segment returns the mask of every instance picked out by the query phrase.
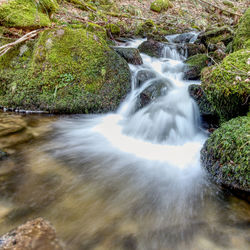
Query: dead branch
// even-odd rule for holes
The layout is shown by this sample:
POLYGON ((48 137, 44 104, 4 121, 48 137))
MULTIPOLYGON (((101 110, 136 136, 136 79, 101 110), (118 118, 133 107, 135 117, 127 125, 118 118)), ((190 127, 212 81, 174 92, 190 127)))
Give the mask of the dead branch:
POLYGON ((238 16, 240 17, 243 15, 241 14, 235 13, 223 8, 216 5, 212 3, 208 2, 204 0, 198 0, 199 2, 213 7, 217 9, 221 10, 230 14, 234 16, 238 16))
POLYGON ((0 47, 0 57, 7 53, 10 49, 17 45, 33 38, 37 36, 39 32, 43 31, 45 29, 37 29, 39 30, 35 30, 28 33, 23 36, 17 40, 11 43, 6 44, 0 47))

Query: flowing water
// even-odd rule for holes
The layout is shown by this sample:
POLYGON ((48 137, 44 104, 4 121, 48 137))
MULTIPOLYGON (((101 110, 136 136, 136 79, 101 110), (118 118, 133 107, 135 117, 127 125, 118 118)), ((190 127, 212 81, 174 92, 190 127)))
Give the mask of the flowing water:
MULTIPOLYGON (((12 159, 22 169, 16 177, 16 187, 13 193, 0 198, 0 234, 1 234, 29 219, 41 216, 51 221, 69 250, 88 249, 143 249, 147 250, 190 249, 204 250, 217 249, 249 249, 249 229, 250 215, 249 204, 230 195, 226 195, 209 182, 208 178, 200 164, 200 150, 208 135, 201 127, 199 111, 195 103, 189 96, 187 89, 192 82, 183 80, 185 49, 179 54, 173 44, 164 48, 160 59, 141 54, 144 64, 139 66, 129 65, 132 73, 131 91, 116 112, 100 115, 83 115, 63 117, 50 127, 49 135, 22 148, 19 154, 12 159), (141 74, 151 75, 142 82, 138 80, 141 74), (147 104, 142 102, 146 94, 147 104)), ((137 40, 127 43, 127 47, 137 47, 144 40, 137 40)), ((189 42, 196 40, 194 35, 189 42)))

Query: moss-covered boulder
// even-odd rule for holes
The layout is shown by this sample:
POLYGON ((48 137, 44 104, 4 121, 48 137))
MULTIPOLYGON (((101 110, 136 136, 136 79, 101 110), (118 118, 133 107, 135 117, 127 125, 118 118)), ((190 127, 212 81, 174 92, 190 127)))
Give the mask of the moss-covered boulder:
POLYGON ((135 48, 129 48, 117 47, 113 49, 129 63, 136 65, 141 65, 143 62, 141 57, 140 54, 139 50, 135 48))
POLYGON ((130 72, 127 62, 113 50, 109 48, 105 41, 96 35, 83 29, 73 29, 69 27, 65 27, 60 29, 53 29, 42 32, 30 55, 23 55, 20 59, 20 51, 13 51, 0 60, 0 80, 2 83, 0 86, 0 106, 26 109, 39 110, 61 113, 79 113, 100 112, 114 110, 128 91, 130 87, 130 72))
POLYGON ((250 173, 249 160, 250 145, 249 141, 250 133, 250 117, 245 116, 236 118, 222 124, 222 126, 213 133, 209 138, 203 147, 201 154, 201 158, 203 165, 218 184, 222 185, 231 189, 234 191, 240 191, 246 194, 249 199, 250 189, 250 173))
POLYGON ((222 122, 241 115, 245 115, 249 109, 249 97, 250 93, 249 76, 249 60, 250 54, 249 50, 240 50, 227 56, 219 65, 206 68, 202 71, 202 86, 206 94, 208 99, 214 107, 218 113, 222 122))
POLYGON ((240 20, 233 42, 233 47, 234 51, 241 49, 248 48, 249 50, 250 46, 250 28, 249 30, 250 24, 250 8, 248 8, 243 16, 240 20))
POLYGON ((0 4, 0 25, 8 27, 29 28, 37 28, 49 26, 51 25, 50 16, 58 8, 58 4, 56 0, 40 0, 36 1, 32 0, 11 0, 0 4))
POLYGON ((185 61, 185 62, 187 65, 185 72, 184 79, 189 80, 196 80, 200 79, 202 69, 210 65, 210 61, 209 57, 205 54, 198 54, 193 56, 192 56, 185 61))
POLYGON ((166 10, 170 7, 172 6, 172 5, 169 0, 156 0, 152 2, 150 6, 150 9, 153 11, 157 12, 161 12, 166 10))

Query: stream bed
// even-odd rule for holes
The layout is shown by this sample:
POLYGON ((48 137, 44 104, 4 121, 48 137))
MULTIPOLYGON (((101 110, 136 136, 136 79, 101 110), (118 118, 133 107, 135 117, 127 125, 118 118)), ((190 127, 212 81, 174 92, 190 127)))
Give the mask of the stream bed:
MULTIPOLYGON (((18 166, 18 170, 14 177, 12 188, 0 196, 0 235, 28 220, 41 216, 53 223, 59 236, 64 241, 67 250, 90 249, 138 249, 153 250, 184 249, 188 250, 249 249, 250 237, 250 207, 248 203, 222 191, 216 186, 212 184, 200 164, 200 149, 209 135, 202 129, 198 107, 189 95, 187 90, 192 81, 183 81, 185 50, 181 55, 173 46, 163 48, 162 58, 154 58, 141 53, 143 65, 129 65, 132 73, 131 91, 116 112, 99 115, 80 115, 53 117, 33 115, 34 128, 44 133, 39 138, 19 146, 18 152, 6 160, 0 161, 0 168, 7 164, 14 164, 18 166), (137 80, 143 75, 150 76, 142 82, 137 80), (144 98, 148 98, 146 105, 144 98)), ((133 40, 125 46, 136 48, 144 40, 133 40)), ((32 119, 27 115, 24 119, 32 119)))

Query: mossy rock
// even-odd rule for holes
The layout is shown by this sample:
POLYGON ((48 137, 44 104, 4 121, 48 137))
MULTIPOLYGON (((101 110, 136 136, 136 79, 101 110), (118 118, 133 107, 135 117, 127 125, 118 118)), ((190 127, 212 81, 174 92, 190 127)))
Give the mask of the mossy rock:
POLYGON ((196 80, 200 78, 202 69, 210 65, 210 61, 209 57, 205 54, 198 54, 188 58, 185 62, 186 63, 188 67, 185 70, 185 74, 184 79, 191 80, 196 80))
POLYGON ((249 50, 240 50, 227 56, 219 65, 206 68, 202 71, 202 86, 209 100, 219 114, 221 121, 225 121, 240 115, 244 115, 248 112, 249 108, 249 99, 250 91, 248 71, 249 71, 249 67, 248 63, 250 54, 249 50))
POLYGON ((151 34, 155 32, 156 30, 156 26, 152 20, 150 19, 147 20, 143 22, 138 23, 137 27, 135 28, 135 32, 134 32, 136 36, 145 37, 149 35, 147 34, 151 34))
POLYGON ((100 37, 104 39, 104 40, 108 40, 107 39, 106 29, 103 27, 97 24, 89 22, 87 22, 83 27, 88 31, 92 32, 96 34, 100 37))
POLYGON ((209 44, 216 44, 220 42, 222 42, 226 45, 230 43, 232 41, 233 37, 233 32, 229 27, 225 26, 217 28, 215 28, 208 30, 207 31, 202 33, 199 35, 197 40, 196 43, 200 43, 200 42, 206 45, 207 46, 209 46, 209 44))
POLYGON ((106 29, 113 35, 119 35, 121 31, 120 27, 118 25, 111 23, 106 25, 106 29))
POLYGON ((12 0, 7 2, 0 5, 0 24, 7 27, 30 28, 37 28, 50 26, 51 22, 49 16, 58 8, 58 4, 56 0, 41 0, 37 1, 31 0, 12 0))
POLYGON ((206 47, 202 44, 198 44, 188 43, 184 45, 179 44, 178 48, 179 47, 185 47, 182 49, 186 49, 187 51, 188 57, 194 56, 194 55, 206 53, 206 47))
POLYGON ((213 133, 206 142, 201 151, 201 158, 203 165, 218 184, 222 185, 229 188, 234 191, 239 191, 245 193, 249 199, 250 189, 250 173, 249 160, 250 145, 249 141, 250 133, 250 117, 245 116, 243 117, 238 117, 222 124, 222 126, 213 133))
POLYGON ((226 6, 230 8, 234 8, 234 4, 230 1, 225 0, 224 2, 223 0, 223 4, 226 6))
POLYGON ((169 0, 156 0, 152 2, 150 6, 150 8, 152 11, 159 12, 166 11, 169 7, 173 6, 172 5, 169 0))
POLYGON ((235 51, 241 49, 248 48, 249 50, 250 46, 250 28, 249 30, 250 24, 250 8, 248 8, 243 16, 240 20, 236 33, 235 37, 233 41, 233 50, 235 51))
POLYGON ((6 54, 5 60, 0 61, 0 80, 2 84, 0 88, 0 106, 27 109, 47 111, 57 113, 86 113, 110 111, 116 109, 122 99, 127 93, 130 87, 130 72, 127 62, 110 48, 103 39, 94 34, 83 29, 73 29, 69 27, 65 27, 60 29, 47 30, 42 33, 36 43, 33 51, 31 57, 25 56, 20 58, 19 51, 13 52, 6 54))

